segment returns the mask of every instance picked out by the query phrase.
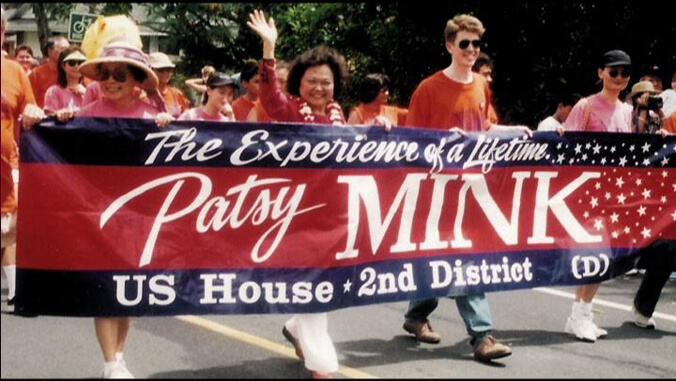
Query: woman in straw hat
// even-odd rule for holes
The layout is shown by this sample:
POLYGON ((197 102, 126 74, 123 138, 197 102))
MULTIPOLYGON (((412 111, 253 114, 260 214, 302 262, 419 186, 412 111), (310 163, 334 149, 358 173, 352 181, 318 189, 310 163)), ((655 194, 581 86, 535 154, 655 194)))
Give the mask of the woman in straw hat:
MULTIPOLYGON (((135 46, 122 42, 115 42, 106 46, 99 57, 85 62, 79 67, 80 72, 85 76, 100 83, 102 97, 94 102, 83 107, 75 116, 80 117, 99 117, 155 119, 159 126, 163 127, 174 119, 164 111, 165 107, 162 99, 157 91, 158 79, 147 63, 145 54, 135 46), (143 88, 149 95, 148 102, 140 100, 134 94, 135 88, 143 88)), ((100 317, 95 319, 96 334, 105 360, 103 378, 133 378, 123 358, 124 349, 131 326, 131 317, 100 317)))
POLYGON ((233 111, 231 106, 234 98, 235 84, 233 79, 224 73, 214 72, 207 80, 206 85, 207 87, 202 106, 193 108, 184 112, 177 120, 189 120, 194 121, 199 120, 229 122, 235 121, 233 111))
POLYGON ((57 84, 50 87, 45 94, 45 105, 44 109, 47 115, 56 115, 57 119, 61 121, 65 121, 72 118, 82 105, 84 94, 86 89, 82 84, 83 77, 79 70, 79 66, 86 61, 86 57, 81 49, 76 46, 71 46, 61 53, 57 62, 57 84))
MULTIPOLYGON (((654 107, 651 103, 649 98, 659 93, 654 87, 653 83, 649 81, 640 81, 633 86, 631 92, 628 97, 634 107, 632 114, 632 126, 635 132, 657 132, 662 127, 662 119, 664 119, 664 114, 661 107, 654 107)), ((661 100, 662 98, 655 98, 661 100)))

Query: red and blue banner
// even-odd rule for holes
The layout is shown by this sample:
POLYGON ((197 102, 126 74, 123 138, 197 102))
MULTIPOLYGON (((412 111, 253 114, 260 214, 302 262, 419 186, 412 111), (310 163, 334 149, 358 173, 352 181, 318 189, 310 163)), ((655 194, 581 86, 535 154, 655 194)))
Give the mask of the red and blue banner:
POLYGON ((599 282, 627 272, 644 249, 660 245, 673 252, 676 238, 676 138, 645 134, 595 133, 534 133, 532 139, 518 133, 459 134, 434 129, 335 127, 319 125, 176 122, 161 130, 152 121, 129 119, 78 118, 66 124, 44 123, 22 134, 19 197, 16 310, 20 312, 69 316, 119 316, 205 314, 304 313, 429 297, 599 282))

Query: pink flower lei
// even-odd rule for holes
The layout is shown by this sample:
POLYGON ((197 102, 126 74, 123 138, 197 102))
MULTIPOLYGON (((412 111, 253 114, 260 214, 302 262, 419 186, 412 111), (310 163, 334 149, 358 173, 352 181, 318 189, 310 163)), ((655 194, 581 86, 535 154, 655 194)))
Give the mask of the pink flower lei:
MULTIPOLYGON (((342 109, 337 102, 333 100, 326 105, 326 110, 333 125, 343 125, 342 109)), ((305 123, 315 123, 315 117, 309 105, 305 100, 300 103, 300 107, 299 111, 302 116, 305 123)))

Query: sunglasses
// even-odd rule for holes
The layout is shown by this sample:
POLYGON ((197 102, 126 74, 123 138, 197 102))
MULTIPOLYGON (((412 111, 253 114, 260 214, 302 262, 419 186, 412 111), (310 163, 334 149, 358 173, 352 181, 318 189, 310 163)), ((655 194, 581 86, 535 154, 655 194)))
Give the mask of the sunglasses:
POLYGON ((73 67, 81 65, 81 64, 86 61, 73 60, 72 60, 64 62, 68 65, 68 66, 73 67))
POLYGON ((479 49, 481 48, 482 42, 481 40, 477 39, 475 40, 461 40, 458 45, 460 48, 464 50, 468 48, 470 44, 471 43, 474 48, 479 49))
POLYGON ((621 69, 623 70, 616 69, 612 69, 609 71, 609 75, 613 78, 615 78, 619 75, 623 78, 629 78, 631 75, 631 70, 627 69, 621 69))
MULTIPOLYGON (((127 73, 123 68, 118 67, 113 71, 112 76, 113 79, 118 82, 123 83, 127 81, 127 73)), ((99 73, 98 80, 101 81, 106 81, 111 77, 111 73, 105 68, 98 68, 98 75, 99 73)))

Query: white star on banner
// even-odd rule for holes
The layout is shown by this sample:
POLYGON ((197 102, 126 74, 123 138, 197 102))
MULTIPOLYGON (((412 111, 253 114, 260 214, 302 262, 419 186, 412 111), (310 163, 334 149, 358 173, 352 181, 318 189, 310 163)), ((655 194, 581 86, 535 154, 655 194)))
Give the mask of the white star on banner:
POLYGON ((601 230, 603 228, 603 224, 601 219, 596 219, 594 223, 594 228, 597 230, 601 230))
POLYGON ((644 198, 645 199, 646 199, 650 198, 651 194, 651 191, 647 189, 644 189, 642 193, 642 194, 644 198))
POLYGON ((616 186, 620 187, 620 188, 624 185, 624 181, 622 177, 620 177, 616 179, 616 186))
POLYGON ((618 203, 623 204, 625 203, 626 198, 627 197, 623 195, 625 194, 621 194, 617 196, 618 202, 618 203))
POLYGON ((600 152, 601 147, 598 143, 594 146, 593 151, 594 154, 599 154, 600 152))
POLYGON ((581 154, 581 150, 582 146, 579 144, 577 144, 575 148, 575 153, 579 154, 580 152, 581 154))
POLYGON ((619 215, 616 213, 614 213, 610 216, 612 223, 617 223, 619 220, 619 215))
POLYGON ((649 238, 651 234, 651 229, 647 229, 647 227, 644 227, 643 231, 641 233, 644 237, 645 238, 649 238))
POLYGON ((344 293, 350 292, 350 291, 352 284, 350 279, 346 279, 348 280, 343 284, 344 288, 344 293))
POLYGON ((642 149, 644 153, 649 152, 650 146, 651 145, 646 142, 642 147, 642 149))
POLYGON ((638 214, 641 215, 641 216, 646 214, 646 207, 644 206, 642 206, 637 209, 638 214))
POLYGON ((596 197, 592 197, 590 203, 590 204, 592 208, 596 208, 598 205, 598 199, 596 197))

